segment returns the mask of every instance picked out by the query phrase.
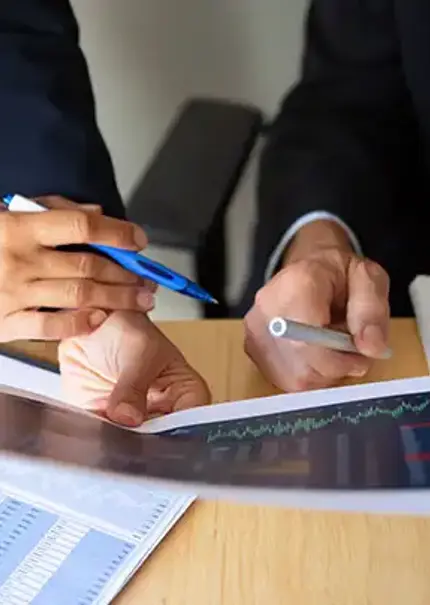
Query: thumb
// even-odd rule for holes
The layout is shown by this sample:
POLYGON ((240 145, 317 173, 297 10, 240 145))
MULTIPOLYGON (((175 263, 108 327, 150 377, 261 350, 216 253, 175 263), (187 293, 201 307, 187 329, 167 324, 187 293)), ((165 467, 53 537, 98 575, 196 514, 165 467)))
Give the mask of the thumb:
POLYGON ((347 305, 347 325, 354 338, 356 346, 363 355, 374 358, 384 357, 388 349, 388 337, 390 313, 389 302, 389 277, 385 270, 378 264, 368 260, 356 260, 350 264, 348 279, 349 283, 349 297, 347 305))
POLYGON ((163 343, 155 326, 151 326, 148 321, 148 330, 142 331, 138 336, 139 341, 137 348, 131 344, 130 350, 131 354, 126 357, 127 361, 125 366, 121 367, 119 376, 115 386, 109 398, 106 413, 107 417, 114 422, 131 427, 139 426, 147 417, 147 401, 148 391, 151 385, 161 373, 166 361, 166 355, 163 351, 163 343))

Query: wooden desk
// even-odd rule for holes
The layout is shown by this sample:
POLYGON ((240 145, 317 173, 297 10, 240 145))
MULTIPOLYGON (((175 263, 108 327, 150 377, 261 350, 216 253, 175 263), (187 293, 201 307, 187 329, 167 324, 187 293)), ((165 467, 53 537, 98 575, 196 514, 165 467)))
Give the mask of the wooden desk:
MULTIPOLYGON (((430 519, 372 516, 355 514, 318 513, 207 502, 198 502, 183 518, 117 600, 118 605, 387 605, 428 605, 430 601, 430 519)), ((171 323, 161 324, 165 333, 176 342, 195 366, 204 374, 211 386, 216 402, 269 394, 273 392, 249 363, 242 351, 242 328, 239 322, 207 322, 171 323)), ((395 353, 393 361, 377 363, 368 380, 380 380, 428 374, 413 320, 397 320, 393 322, 391 342, 395 353)), ((13 347, 25 350, 43 358, 52 360, 56 350, 51 346, 18 344, 13 347)))

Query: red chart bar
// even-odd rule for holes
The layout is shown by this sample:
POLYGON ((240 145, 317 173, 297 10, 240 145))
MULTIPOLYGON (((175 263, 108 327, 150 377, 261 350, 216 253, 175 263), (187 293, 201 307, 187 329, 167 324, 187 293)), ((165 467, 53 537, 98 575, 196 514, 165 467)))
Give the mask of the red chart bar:
POLYGON ((401 430, 405 429, 410 429, 412 430, 422 428, 430 428, 430 422, 425 422, 421 423, 411 424, 405 425, 401 425, 400 428, 401 430))
POLYGON ((408 462, 430 461, 430 452, 418 452, 416 453, 405 454, 405 460, 408 462))

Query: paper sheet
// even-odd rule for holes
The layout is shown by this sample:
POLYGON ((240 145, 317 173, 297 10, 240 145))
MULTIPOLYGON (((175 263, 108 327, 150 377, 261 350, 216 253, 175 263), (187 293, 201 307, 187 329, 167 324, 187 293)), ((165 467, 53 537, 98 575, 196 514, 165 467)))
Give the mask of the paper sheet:
MULTIPOLYGON (((145 423, 139 432, 168 435, 169 439, 155 439, 147 435, 140 438, 105 427, 92 433, 94 422, 81 419, 74 435, 70 430, 72 419, 59 415, 55 424, 39 416, 40 433, 22 431, 26 403, 15 401, 13 406, 22 405, 13 427, 15 443, 19 448, 23 442, 31 451, 34 444, 45 449, 54 470, 59 461, 93 472, 95 477, 101 477, 100 472, 116 472, 118 480, 130 482, 130 471, 139 483, 152 490, 179 490, 186 496, 191 493, 204 497, 242 500, 312 509, 353 510, 373 512, 430 513, 430 381, 428 377, 386 382, 270 397, 203 407, 176 413, 145 423), (72 445, 64 456, 64 432, 60 418, 67 423, 69 444, 80 444, 74 458, 72 445)), ((30 454, 29 463, 39 464, 30 454)), ((33 415, 35 408, 30 404, 29 413, 33 415)), ((7 456, 10 448, 0 453, 7 456)), ((40 412, 49 416, 47 409, 40 412)))
POLYGON ((44 397, 60 401, 64 400, 61 390, 61 382, 60 375, 28 364, 8 357, 4 355, 0 354, 0 383, 7 386, 18 389, 23 389, 41 395, 44 397))
POLYGON ((409 291, 413 307, 415 313, 420 337, 426 357, 429 370, 430 372, 430 276, 422 275, 416 277, 409 287, 409 291))
MULTIPOLYGON (((76 473, 36 466, 21 460, 0 461, 0 605, 108 605, 134 572, 149 555, 194 500, 187 495, 149 489, 132 481, 117 481, 104 476, 98 480, 84 472, 76 473)), ((10 387, 30 390, 48 398, 61 399, 60 380, 58 375, 0 355, 0 381, 10 387)))

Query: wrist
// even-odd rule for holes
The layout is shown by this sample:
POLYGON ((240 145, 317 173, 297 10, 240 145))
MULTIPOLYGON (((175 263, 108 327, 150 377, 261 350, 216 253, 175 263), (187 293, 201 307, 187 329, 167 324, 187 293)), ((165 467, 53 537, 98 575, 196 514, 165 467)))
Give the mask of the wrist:
POLYGON ((282 266, 301 260, 321 251, 329 249, 337 249, 344 252, 353 252, 353 248, 347 233, 340 225, 333 221, 327 220, 317 220, 302 227, 294 237, 284 252, 282 266))

